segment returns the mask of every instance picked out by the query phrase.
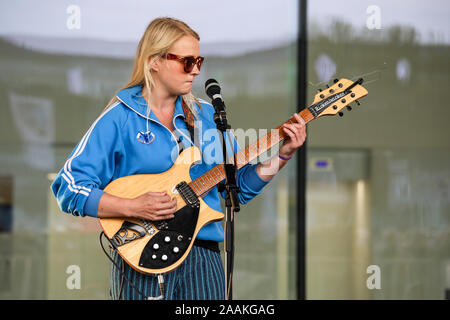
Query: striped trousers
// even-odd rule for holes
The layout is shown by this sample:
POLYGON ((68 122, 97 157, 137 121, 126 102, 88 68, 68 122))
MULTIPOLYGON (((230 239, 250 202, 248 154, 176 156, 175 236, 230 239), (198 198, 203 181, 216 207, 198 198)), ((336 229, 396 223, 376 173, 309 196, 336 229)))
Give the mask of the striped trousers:
MULTIPOLYGON (((164 300, 225 300, 225 276, 220 253, 201 247, 193 246, 188 256, 182 264, 171 272, 163 275, 165 291, 164 300)), ((156 297, 161 295, 157 276, 143 274, 138 272, 125 263, 116 250, 111 250, 112 256, 119 269, 111 263, 110 284, 110 293, 111 299, 115 300, 119 299, 119 293, 122 279, 121 274, 122 268, 126 277, 145 295, 151 297, 156 297)), ((120 299, 125 300, 145 300, 146 298, 141 295, 130 285, 126 279, 123 279, 122 291, 120 299)))

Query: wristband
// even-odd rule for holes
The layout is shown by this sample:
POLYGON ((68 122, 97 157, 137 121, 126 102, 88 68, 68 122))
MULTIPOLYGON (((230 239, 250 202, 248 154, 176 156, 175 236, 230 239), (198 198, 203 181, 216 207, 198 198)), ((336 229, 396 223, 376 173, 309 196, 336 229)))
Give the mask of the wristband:
POLYGON ((292 157, 293 156, 286 158, 280 155, 278 155, 279 158, 286 161, 290 160, 292 157))

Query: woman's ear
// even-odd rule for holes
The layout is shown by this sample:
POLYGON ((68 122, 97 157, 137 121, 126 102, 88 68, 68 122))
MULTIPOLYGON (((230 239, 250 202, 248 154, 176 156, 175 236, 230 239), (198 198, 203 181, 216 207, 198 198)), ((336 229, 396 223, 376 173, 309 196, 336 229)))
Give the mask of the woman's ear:
POLYGON ((160 67, 160 59, 157 57, 149 57, 148 60, 148 67, 150 72, 153 71, 154 71, 158 72, 160 67))

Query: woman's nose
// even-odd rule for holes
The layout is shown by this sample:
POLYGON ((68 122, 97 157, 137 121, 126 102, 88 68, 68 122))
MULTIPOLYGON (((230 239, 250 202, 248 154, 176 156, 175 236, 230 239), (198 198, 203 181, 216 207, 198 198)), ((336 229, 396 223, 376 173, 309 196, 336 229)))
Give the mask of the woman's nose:
POLYGON ((197 64, 195 64, 193 70, 192 68, 191 74, 195 76, 200 74, 200 69, 199 69, 197 64))

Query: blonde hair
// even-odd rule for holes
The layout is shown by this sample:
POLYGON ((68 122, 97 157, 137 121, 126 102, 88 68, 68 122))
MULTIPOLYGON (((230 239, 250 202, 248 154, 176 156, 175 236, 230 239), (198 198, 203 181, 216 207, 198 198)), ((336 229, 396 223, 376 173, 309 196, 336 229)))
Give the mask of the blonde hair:
MULTIPOLYGON (((184 22, 170 17, 161 17, 150 22, 138 44, 132 75, 128 83, 118 91, 138 85, 145 85, 147 89, 148 94, 150 94, 150 90, 155 84, 150 69, 150 65, 168 53, 171 46, 183 36, 189 35, 200 41, 199 35, 184 22)), ((182 98, 196 118, 197 116, 195 105, 201 106, 199 100, 190 92, 182 96, 182 98)), ((115 94, 108 104, 107 108, 118 100, 115 94)))

